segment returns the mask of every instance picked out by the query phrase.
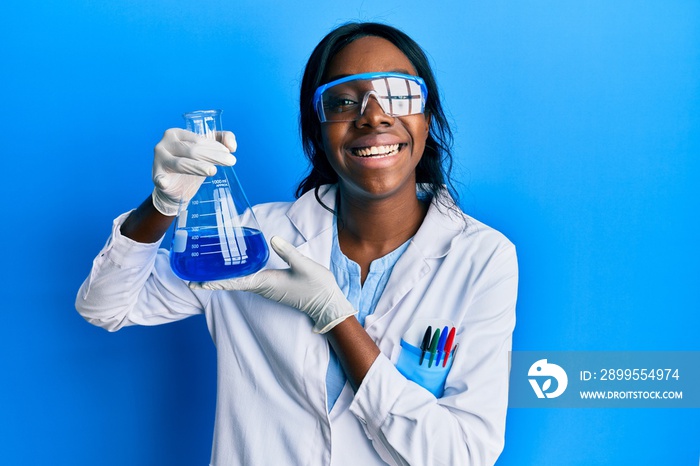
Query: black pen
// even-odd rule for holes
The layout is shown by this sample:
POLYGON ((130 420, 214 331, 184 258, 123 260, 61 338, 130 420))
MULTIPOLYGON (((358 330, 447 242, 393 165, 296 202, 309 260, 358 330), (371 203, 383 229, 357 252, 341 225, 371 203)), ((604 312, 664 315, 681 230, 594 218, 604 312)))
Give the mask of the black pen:
POLYGON ((421 350, 421 354, 420 358, 419 365, 422 365, 426 353, 429 347, 430 343, 430 339, 432 331, 432 327, 428 326, 424 335, 422 343, 420 348, 421 350))

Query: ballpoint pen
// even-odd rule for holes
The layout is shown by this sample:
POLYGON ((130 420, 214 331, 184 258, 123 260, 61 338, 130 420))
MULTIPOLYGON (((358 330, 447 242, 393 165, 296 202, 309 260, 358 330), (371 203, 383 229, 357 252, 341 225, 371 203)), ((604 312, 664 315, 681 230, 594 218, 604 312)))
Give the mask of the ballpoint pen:
MULTIPOLYGON (((439 366, 441 358, 441 356, 443 353, 448 335, 448 328, 446 325, 441 332, 440 337, 438 344, 436 361, 435 362, 436 366, 439 366)), ((447 356, 445 354, 445 359, 447 356)))
POLYGON ((452 351, 452 354, 451 354, 453 361, 456 355, 457 350, 459 346, 459 342, 458 344, 456 344, 452 351))
POLYGON ((447 367, 446 366, 454 340, 455 334, 455 327, 452 327, 449 332, 446 343, 445 342, 444 352, 443 367, 447 367))
POLYGON ((427 350, 428 350, 430 343, 430 336, 432 332, 432 327, 428 326, 426 330, 420 347, 421 351, 419 365, 422 365, 427 350))
POLYGON ((437 328, 434 333, 430 344, 430 350, 429 364, 429 368, 431 367, 436 355, 437 351, 437 347, 439 342, 440 336, 440 330, 441 329, 437 328))

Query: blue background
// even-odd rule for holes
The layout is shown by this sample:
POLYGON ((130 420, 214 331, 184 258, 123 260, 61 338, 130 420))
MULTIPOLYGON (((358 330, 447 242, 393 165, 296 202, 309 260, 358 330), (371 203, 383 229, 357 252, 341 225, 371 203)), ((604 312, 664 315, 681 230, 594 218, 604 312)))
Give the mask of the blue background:
MULTIPOLYGON (((0 315, 0 462, 4 464, 107 465, 208 464, 215 402, 215 352, 201 317, 155 328, 130 328, 112 335, 86 324, 73 309, 74 296, 116 215, 139 204, 150 193, 152 149, 167 127, 182 126, 181 112, 203 108, 224 108, 224 126, 236 132, 239 142, 237 171, 252 202, 288 200, 305 169, 297 132, 297 93, 305 61, 318 40, 334 26, 351 19, 386 21, 405 30, 429 52, 456 135, 457 177, 464 210, 507 234, 518 247, 521 275, 515 350, 698 350, 698 296, 700 249, 696 228, 700 205, 700 2, 675 0, 441 1, 323 2, 108 0, 25 1, 6 4, 0 16, 0 112, 4 210, 2 236, 3 311, 0 315)), ((511 409, 508 413, 506 447, 497 465, 697 465, 700 447, 699 410, 511 409)))

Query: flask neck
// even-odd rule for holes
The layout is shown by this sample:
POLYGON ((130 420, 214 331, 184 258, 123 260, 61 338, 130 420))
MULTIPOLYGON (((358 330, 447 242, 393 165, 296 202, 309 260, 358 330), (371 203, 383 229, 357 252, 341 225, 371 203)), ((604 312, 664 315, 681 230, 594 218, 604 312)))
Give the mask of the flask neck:
POLYGON ((187 130, 206 137, 210 139, 216 139, 216 133, 222 129, 221 120, 221 110, 201 110, 186 113, 182 116, 185 120, 187 130))

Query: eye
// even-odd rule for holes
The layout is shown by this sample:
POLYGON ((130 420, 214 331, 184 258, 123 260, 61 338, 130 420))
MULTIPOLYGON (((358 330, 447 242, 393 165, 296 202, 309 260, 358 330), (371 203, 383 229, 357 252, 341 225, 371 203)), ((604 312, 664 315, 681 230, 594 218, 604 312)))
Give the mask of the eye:
POLYGON ((358 106, 358 102, 354 100, 348 96, 330 96, 326 99, 324 99, 324 110, 328 113, 342 113, 354 110, 358 106))

